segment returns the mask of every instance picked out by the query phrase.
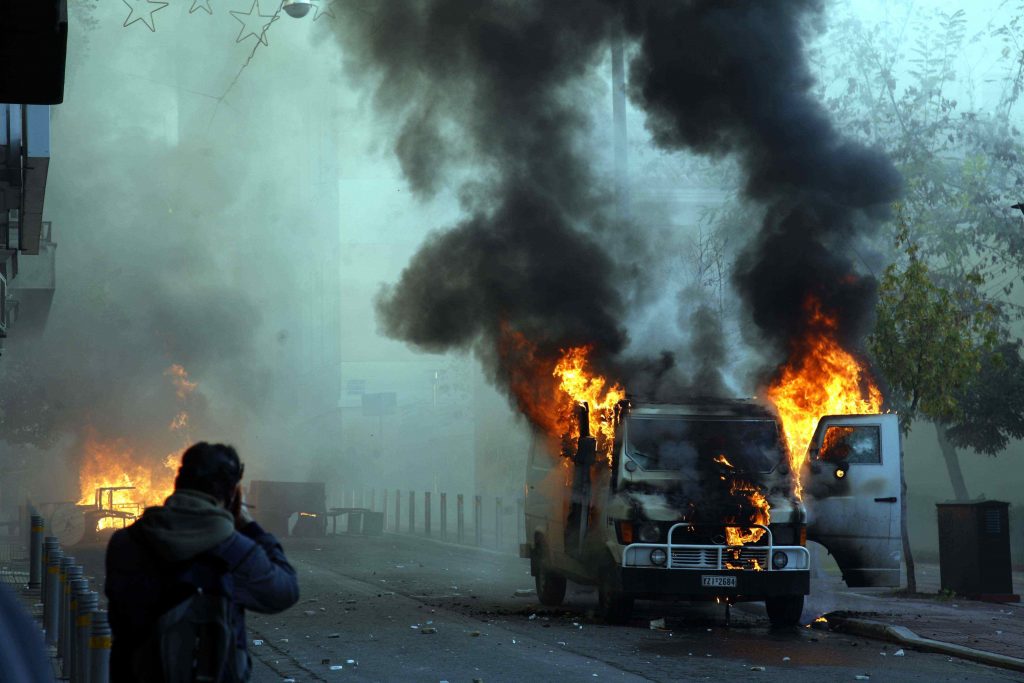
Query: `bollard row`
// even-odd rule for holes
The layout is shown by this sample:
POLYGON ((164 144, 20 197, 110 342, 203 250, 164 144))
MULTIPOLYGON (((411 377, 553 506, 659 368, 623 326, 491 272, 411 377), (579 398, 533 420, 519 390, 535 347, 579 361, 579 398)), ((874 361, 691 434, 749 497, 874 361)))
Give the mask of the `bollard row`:
POLYGON ((418 504, 416 491, 392 490, 382 488, 380 510, 376 508, 377 496, 375 488, 368 491, 352 490, 343 493, 343 500, 357 502, 369 500, 371 510, 384 513, 384 529, 396 532, 420 533, 428 537, 437 537, 446 541, 453 540, 460 544, 467 543, 482 547, 485 543, 485 516, 488 533, 487 544, 501 550, 512 546, 513 540, 516 546, 521 546, 525 539, 525 500, 520 497, 514 498, 514 505, 499 496, 494 498, 493 517, 489 505, 485 515, 483 495, 471 496, 471 511, 472 537, 467 537, 467 525, 466 496, 457 493, 455 497, 455 525, 454 534, 450 534, 449 521, 448 496, 446 492, 423 491, 422 522, 417 519, 418 504), (508 526, 510 516, 513 524, 508 526), (403 501, 407 507, 403 512, 403 501))
POLYGON ((55 648, 54 652, 59 659, 62 677, 74 683, 103 682, 109 680, 109 661, 112 638, 106 612, 99 609, 99 593, 90 590, 89 582, 84 576, 84 568, 64 552, 57 537, 44 535, 44 520, 40 515, 32 514, 30 520, 30 561, 28 591, 38 591, 42 607, 42 624, 46 644, 55 648))

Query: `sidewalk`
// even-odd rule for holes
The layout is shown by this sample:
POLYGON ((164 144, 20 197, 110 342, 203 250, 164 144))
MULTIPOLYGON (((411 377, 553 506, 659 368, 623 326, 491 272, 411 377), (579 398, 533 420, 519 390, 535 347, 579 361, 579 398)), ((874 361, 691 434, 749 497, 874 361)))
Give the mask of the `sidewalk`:
MULTIPOLYGON (((831 628, 853 631, 863 635, 901 642, 897 632, 886 633, 884 629, 873 628, 871 624, 894 626, 910 630, 912 636, 1019 660, 1024 652, 1024 603, 997 604, 939 595, 939 565, 918 564, 917 574, 919 595, 907 598, 890 589, 852 589, 845 586, 837 574, 826 569, 814 580, 808 606, 826 615, 831 628)), ((1014 572, 1015 591, 1024 590, 1024 573, 1014 572)), ((929 649, 930 645, 921 643, 923 649, 929 649)))

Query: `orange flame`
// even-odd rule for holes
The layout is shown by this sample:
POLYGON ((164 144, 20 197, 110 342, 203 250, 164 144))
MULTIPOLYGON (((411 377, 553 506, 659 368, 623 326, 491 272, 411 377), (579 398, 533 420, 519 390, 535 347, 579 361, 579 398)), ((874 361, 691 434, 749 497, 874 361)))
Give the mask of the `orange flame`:
MULTIPOLYGON (((573 347, 564 352, 553 372, 553 376, 559 379, 559 389, 566 397, 565 402, 570 413, 574 405, 585 402, 589 408, 589 434, 596 439, 598 451, 610 465, 612 448, 614 441, 614 428, 613 413, 616 405, 625 398, 625 390, 617 383, 609 386, 608 379, 589 371, 587 359, 593 348, 589 346, 573 347)), ((570 438, 577 438, 579 434, 579 427, 571 421, 570 438)))
MULTIPOLYGON (((161 460, 162 467, 153 465, 152 458, 138 453, 122 439, 102 440, 91 430, 87 435, 79 477, 80 495, 79 505, 97 506, 105 510, 136 516, 146 507, 160 504, 172 493, 174 478, 179 462, 179 452, 170 453, 161 460), (99 493, 100 488, 116 490, 99 493)), ((187 371, 179 364, 173 364, 162 374, 170 378, 179 399, 183 402, 197 388, 198 383, 190 380, 187 371)), ((172 433, 187 430, 189 419, 188 411, 180 410, 167 427, 172 433)), ((97 530, 119 526, 118 517, 103 517, 97 524, 97 530)))
POLYGON ((182 365, 178 364, 172 364, 164 373, 165 376, 169 376, 172 382, 175 387, 178 398, 182 400, 186 399, 198 386, 197 382, 190 381, 188 373, 182 365))
POLYGON ((189 417, 187 412, 182 411, 176 415, 168 427, 170 431, 177 431, 186 428, 188 425, 188 421, 189 417))
POLYGON ((734 465, 730 462, 724 454, 718 454, 713 460, 715 463, 723 465, 731 469, 734 469, 734 465))
POLYGON ((799 343, 767 392, 781 419, 796 496, 802 497, 801 474, 808 455, 808 449, 819 419, 824 415, 864 414, 881 412, 882 395, 864 366, 853 356, 841 347, 836 338, 838 327, 838 319, 825 313, 817 299, 810 297, 805 305, 808 315, 808 334, 799 343))
MULTIPOLYGON (((172 492, 174 475, 177 465, 177 457, 174 453, 165 460, 163 469, 153 467, 149 458, 140 458, 124 440, 103 441, 91 431, 85 441, 83 462, 79 473, 80 505, 95 506, 137 516, 147 506, 160 504, 172 492), (97 500, 98 489, 129 487, 121 490, 103 492, 101 500, 97 500)), ((115 517, 101 518, 96 528, 103 529, 120 525, 115 517)))
POLYGON ((557 357, 544 357, 534 343, 508 325, 503 325, 499 352, 510 375, 509 380, 520 409, 531 421, 547 433, 564 441, 577 438, 580 432, 572 414, 579 403, 586 402, 589 407, 589 425, 591 436, 596 438, 598 455, 610 463, 614 437, 613 413, 617 403, 626 397, 622 386, 593 371, 588 360, 594 348, 588 345, 568 348, 557 357))
MULTIPOLYGON (((770 509, 768 501, 758 487, 748 482, 735 480, 731 483, 730 490, 731 495, 745 497, 753 507, 753 511, 747 519, 725 519, 725 523, 749 523, 767 526, 770 522, 770 509)), ((747 528, 739 527, 725 527, 726 540, 727 546, 737 546, 756 542, 761 539, 765 532, 764 528, 754 527, 747 528)))

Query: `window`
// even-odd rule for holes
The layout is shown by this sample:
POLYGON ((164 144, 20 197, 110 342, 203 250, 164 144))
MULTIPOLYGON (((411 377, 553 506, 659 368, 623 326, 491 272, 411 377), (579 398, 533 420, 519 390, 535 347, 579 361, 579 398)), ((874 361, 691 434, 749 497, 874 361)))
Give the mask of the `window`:
POLYGON ((881 464, 880 441, 880 431, 878 426, 830 426, 826 429, 819 455, 820 460, 833 463, 844 462, 851 464, 881 464))
POLYGON ((627 454, 646 470, 676 470, 697 471, 701 463, 710 463, 721 457, 740 472, 769 472, 779 463, 783 453, 776 422, 767 420, 689 419, 678 417, 660 417, 630 416, 627 428, 628 439, 627 454))

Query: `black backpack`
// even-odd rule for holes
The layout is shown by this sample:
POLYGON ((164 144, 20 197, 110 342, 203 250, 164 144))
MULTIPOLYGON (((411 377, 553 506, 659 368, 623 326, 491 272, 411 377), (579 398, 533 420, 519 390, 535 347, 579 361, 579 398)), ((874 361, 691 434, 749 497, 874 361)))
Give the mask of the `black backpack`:
MULTIPOLYGON (((176 577, 179 592, 188 595, 160 616, 152 630, 133 656, 133 673, 138 683, 237 683, 243 680, 239 657, 246 654, 237 647, 235 640, 235 611, 230 597, 233 586, 231 572, 244 558, 232 558, 211 550, 180 571, 176 577)), ((239 544, 228 544, 229 549, 239 544)))

